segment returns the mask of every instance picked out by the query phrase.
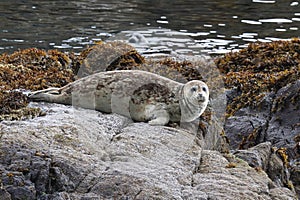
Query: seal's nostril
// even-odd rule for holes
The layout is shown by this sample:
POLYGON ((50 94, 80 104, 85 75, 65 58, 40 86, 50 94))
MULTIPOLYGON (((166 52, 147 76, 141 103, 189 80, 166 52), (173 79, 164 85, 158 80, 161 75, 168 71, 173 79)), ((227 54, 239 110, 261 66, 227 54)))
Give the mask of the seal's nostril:
POLYGON ((197 96, 197 100, 200 102, 204 102, 206 99, 205 95, 204 95, 201 93, 200 92, 197 96))

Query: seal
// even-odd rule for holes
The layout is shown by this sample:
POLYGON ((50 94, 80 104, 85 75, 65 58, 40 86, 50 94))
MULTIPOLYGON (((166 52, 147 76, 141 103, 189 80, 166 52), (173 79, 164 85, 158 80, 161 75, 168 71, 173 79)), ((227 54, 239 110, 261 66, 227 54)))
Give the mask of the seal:
POLYGON ((197 80, 190 81, 184 84, 172 80, 149 72, 137 70, 121 70, 115 71, 100 72, 77 80, 61 88, 50 88, 34 92, 29 94, 29 98, 33 101, 42 101, 70 105, 96 110, 107 113, 117 113, 132 118, 134 121, 147 122, 152 125, 165 125, 169 122, 189 122, 193 121, 203 113, 207 106, 209 99, 209 91, 208 87, 204 82, 197 80))

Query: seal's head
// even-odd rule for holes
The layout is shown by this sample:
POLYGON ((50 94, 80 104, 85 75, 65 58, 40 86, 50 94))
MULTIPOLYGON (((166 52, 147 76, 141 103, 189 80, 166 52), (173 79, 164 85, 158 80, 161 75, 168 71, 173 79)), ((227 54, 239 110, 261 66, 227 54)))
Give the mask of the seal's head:
POLYGON ((209 91, 208 86, 203 82, 198 80, 194 80, 185 84, 182 91, 181 112, 181 120, 184 121, 189 122, 194 120, 197 118, 203 113, 207 106, 209 99, 209 91))
POLYGON ((203 103, 207 103, 209 98, 209 91, 208 87, 204 82, 196 80, 194 80, 185 84, 183 89, 184 95, 184 97, 188 99, 189 103, 190 103, 196 106, 198 105, 202 105, 203 103))

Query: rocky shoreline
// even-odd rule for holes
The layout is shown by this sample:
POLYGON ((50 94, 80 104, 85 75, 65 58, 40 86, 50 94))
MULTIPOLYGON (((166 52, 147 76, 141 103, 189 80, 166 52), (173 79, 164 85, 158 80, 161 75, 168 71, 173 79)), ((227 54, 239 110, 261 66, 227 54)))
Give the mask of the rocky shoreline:
POLYGON ((197 65, 189 60, 174 60, 170 59, 150 60, 138 54, 133 47, 120 42, 100 43, 86 49, 79 55, 64 53, 54 50, 47 51, 36 49, 21 50, 9 55, 5 54, 0 56, 0 80, 1 84, 0 101, 0 177, 0 199, 164 199, 298 199, 300 194, 300 118, 300 40, 294 40, 252 44, 241 51, 214 58, 214 62, 220 73, 212 73, 207 76, 195 66, 205 67, 205 73, 213 64, 205 60, 198 61, 197 65), (212 91, 212 104, 197 123, 176 125, 172 124, 165 127, 152 127, 145 123, 137 123, 116 114, 104 114, 99 112, 55 104, 30 102, 23 91, 43 89, 50 87, 60 87, 81 77, 100 71, 121 69, 140 69, 178 78, 179 73, 184 81, 199 79, 208 82, 212 91), (218 100, 226 96, 228 104, 219 106, 218 100))

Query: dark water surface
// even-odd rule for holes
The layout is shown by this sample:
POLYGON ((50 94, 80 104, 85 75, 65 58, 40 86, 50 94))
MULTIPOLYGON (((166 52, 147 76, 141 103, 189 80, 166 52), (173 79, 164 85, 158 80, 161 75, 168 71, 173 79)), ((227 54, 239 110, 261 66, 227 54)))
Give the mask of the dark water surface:
MULTIPOLYGON (((122 0, 114 1, 90 0, 69 1, 57 0, 0 0, 0 53, 14 51, 20 48, 36 47, 47 49, 59 48, 63 51, 79 51, 87 45, 99 40, 105 40, 119 34, 133 29, 146 30, 151 27, 159 27, 172 31, 177 31, 187 37, 191 37, 199 45, 211 53, 221 53, 235 49, 243 48, 248 42, 263 41, 271 41, 279 39, 288 39, 292 37, 299 37, 300 19, 300 6, 298 1, 277 0, 238 0, 200 1, 184 0, 186 1, 132 0, 126 1, 122 0)), ((163 32, 166 41, 177 36, 163 32)), ((148 34, 149 39, 151 36, 151 30, 148 34)))

